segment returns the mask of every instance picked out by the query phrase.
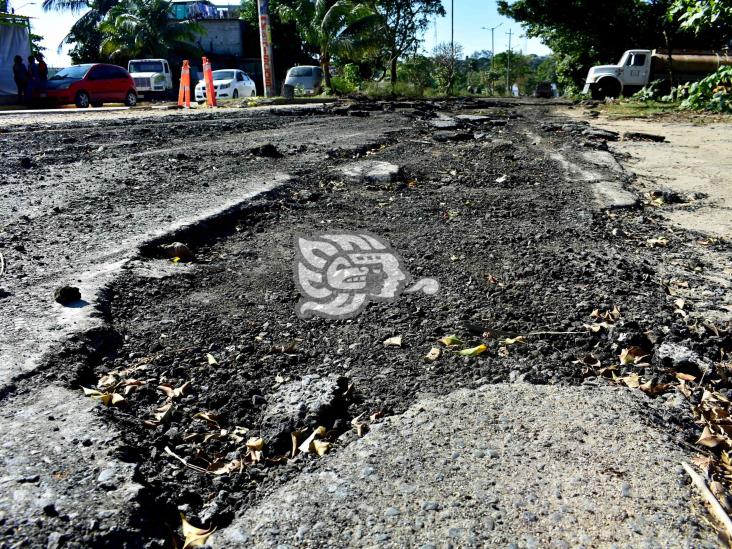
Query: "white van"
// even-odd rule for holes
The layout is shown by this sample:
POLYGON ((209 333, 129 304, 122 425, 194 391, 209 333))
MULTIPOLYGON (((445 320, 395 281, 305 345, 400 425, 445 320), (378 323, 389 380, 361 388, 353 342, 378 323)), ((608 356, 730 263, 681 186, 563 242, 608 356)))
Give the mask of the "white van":
POLYGON ((285 81, 285 85, 292 86, 297 94, 314 95, 322 93, 323 75, 322 69, 318 66, 304 66, 293 67, 288 70, 285 81))

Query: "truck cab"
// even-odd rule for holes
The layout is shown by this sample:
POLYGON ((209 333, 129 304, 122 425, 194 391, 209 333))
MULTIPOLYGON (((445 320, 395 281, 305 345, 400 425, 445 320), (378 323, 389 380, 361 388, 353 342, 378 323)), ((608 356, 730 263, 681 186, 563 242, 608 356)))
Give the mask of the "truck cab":
POLYGON ((173 84, 172 73, 168 61, 164 59, 134 59, 129 61, 128 66, 128 71, 131 75, 134 81, 138 94, 148 97, 156 96, 162 96, 173 89, 173 84))
POLYGON ((644 49, 626 50, 617 65, 603 65, 592 67, 588 74, 583 93, 592 95, 593 99, 603 99, 607 97, 617 98, 622 94, 631 95, 647 84, 651 73, 652 51, 644 49))

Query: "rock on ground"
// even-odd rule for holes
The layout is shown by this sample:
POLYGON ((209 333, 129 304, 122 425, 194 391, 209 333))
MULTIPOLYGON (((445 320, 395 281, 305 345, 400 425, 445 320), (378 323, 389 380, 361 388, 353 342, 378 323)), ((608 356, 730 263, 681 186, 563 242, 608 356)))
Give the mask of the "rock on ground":
POLYGON ((388 418, 364 437, 325 460, 317 471, 303 474, 245 513, 209 540, 217 547, 373 547, 378 545, 400 547, 484 546, 488 547, 610 547, 716 547, 714 535, 699 527, 692 510, 692 493, 679 462, 690 459, 647 419, 649 403, 641 394, 612 387, 567 387, 500 384, 424 400, 411 407, 405 414, 388 418))
POLYGON ((352 163, 344 166, 339 169, 340 174, 348 181, 352 183, 375 183, 379 184, 390 183, 396 181, 401 171, 399 166, 388 162, 367 160, 352 163))
POLYGON ((304 376, 301 380, 290 382, 283 385, 269 398, 269 402, 262 421, 262 433, 269 445, 272 441, 278 441, 284 437, 289 444, 291 432, 299 428, 306 427, 314 428, 333 415, 338 413, 343 404, 343 395, 347 388, 347 380, 342 377, 333 375, 325 377, 315 374, 304 376))

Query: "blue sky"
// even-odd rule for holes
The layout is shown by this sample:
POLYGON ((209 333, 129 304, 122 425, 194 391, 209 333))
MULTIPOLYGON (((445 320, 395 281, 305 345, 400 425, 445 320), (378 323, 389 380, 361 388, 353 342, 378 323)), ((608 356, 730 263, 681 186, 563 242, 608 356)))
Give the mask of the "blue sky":
MULTIPOLYGON (((510 29, 514 32, 512 45, 514 50, 521 50, 529 53, 544 54, 550 52, 539 40, 520 38, 523 33, 521 26, 510 20, 500 17, 497 12, 495 0, 454 0, 455 40, 462 45, 466 54, 471 54, 478 50, 490 50, 491 46, 490 31, 481 27, 492 27, 502 24, 495 32, 495 47, 498 52, 507 50, 508 38, 506 32, 510 29)), ((10 7, 15 7, 17 13, 33 17, 32 22, 35 33, 42 35, 45 39, 43 44, 47 49, 45 53, 50 66, 63 66, 68 64, 69 60, 65 51, 57 53, 57 47, 78 16, 66 13, 44 13, 41 8, 41 0, 36 0, 32 5, 23 0, 11 0, 10 7)), ((436 43, 450 41, 450 0, 443 0, 447 12, 447 17, 437 19, 436 25, 432 25, 425 35, 424 50, 430 52, 436 43)), ((214 1, 217 5, 230 3, 225 1, 214 1)))

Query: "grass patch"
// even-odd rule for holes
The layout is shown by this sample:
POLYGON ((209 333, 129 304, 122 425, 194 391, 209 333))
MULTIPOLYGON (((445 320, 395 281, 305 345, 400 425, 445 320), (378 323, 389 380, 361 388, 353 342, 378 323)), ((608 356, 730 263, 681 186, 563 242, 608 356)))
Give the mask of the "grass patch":
POLYGON ((622 101, 607 103, 600 106, 599 109, 609 118, 613 118, 617 119, 624 118, 644 118, 657 116, 678 111, 679 102, 669 103, 654 101, 645 101, 623 100, 622 101))

